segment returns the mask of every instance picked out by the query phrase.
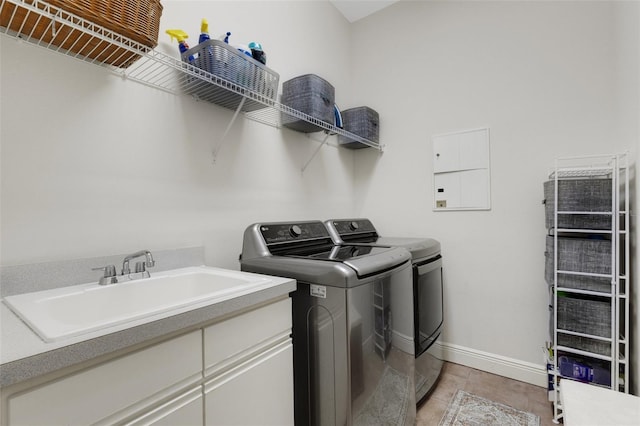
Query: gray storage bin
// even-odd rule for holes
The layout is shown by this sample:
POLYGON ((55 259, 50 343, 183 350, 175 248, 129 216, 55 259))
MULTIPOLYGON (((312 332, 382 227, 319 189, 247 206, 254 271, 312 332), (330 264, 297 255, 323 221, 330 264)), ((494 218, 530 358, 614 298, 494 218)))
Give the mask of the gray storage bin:
MULTIPOLYGON (((379 140, 379 114, 374 110, 366 106, 362 106, 341 111, 344 130, 369 140, 377 143, 379 140)), ((366 148, 370 146, 342 135, 338 135, 338 142, 342 147, 353 149, 366 148)))
MULTIPOLYGON (((281 104, 308 115, 320 121, 333 125, 335 120, 334 106, 335 102, 335 89, 330 83, 318 76, 313 74, 308 74, 296 77, 283 83, 281 100, 281 104)), ((283 112, 281 115, 282 125, 300 132, 309 133, 321 131, 323 128, 314 124, 283 112)))
MULTIPOLYGON (((558 211, 591 212, 612 212, 612 179, 565 179, 558 181, 558 211)), ((581 229, 611 229, 611 215, 602 215, 576 214, 572 215, 558 214, 558 228, 581 229)), ((555 190, 555 179, 544 182, 545 214, 546 227, 549 229, 554 227, 555 190)))
MULTIPOLYGON (((567 271, 603 274, 611 274, 611 241, 603 239, 575 238, 566 237, 558 237, 558 271, 567 271)), ((611 293, 611 277, 598 277, 563 274, 559 273, 557 286, 561 287, 581 289, 606 293, 611 293)), ((546 236, 545 265, 545 279, 549 285, 553 285, 554 259, 554 236, 546 236)))
POLYGON ((587 352, 598 354, 604 356, 611 356, 611 343, 581 336, 559 333, 558 336, 558 345, 581 350, 587 352))
POLYGON ((558 295, 557 320, 558 329, 571 331, 579 333, 589 334, 595 336, 611 338, 611 299, 596 300, 594 299, 564 296, 558 295))
MULTIPOLYGON (((208 83, 199 78, 190 76, 184 82, 185 91, 202 99, 234 110, 239 106, 242 99, 246 98, 242 108, 243 112, 255 111, 267 107, 263 102, 276 101, 279 82, 279 74, 257 61, 239 51, 223 41, 213 39, 201 43, 181 54, 182 61, 190 64, 216 77, 224 80, 215 81, 225 87, 236 85, 244 94, 234 93, 216 84, 208 83), (264 101, 259 103, 251 97, 264 101)), ((205 79, 210 77, 201 72, 201 74, 205 79)))

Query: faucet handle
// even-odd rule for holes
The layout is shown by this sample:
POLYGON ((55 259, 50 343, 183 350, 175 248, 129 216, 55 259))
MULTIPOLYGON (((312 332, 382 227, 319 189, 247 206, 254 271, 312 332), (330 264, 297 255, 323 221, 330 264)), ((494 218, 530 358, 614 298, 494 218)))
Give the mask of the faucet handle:
POLYGON ((146 270, 146 264, 144 261, 140 261, 135 263, 135 271, 136 273, 145 272, 146 270))
POLYGON ((92 270, 97 271, 99 270, 104 271, 104 275, 100 279, 98 284, 103 285, 117 283, 116 270, 115 265, 108 265, 103 267, 92 268, 92 270))
POLYGON ((115 265, 109 265, 102 267, 92 268, 92 270, 96 271, 100 270, 104 271, 104 276, 105 278, 112 277, 116 276, 116 270, 115 265))

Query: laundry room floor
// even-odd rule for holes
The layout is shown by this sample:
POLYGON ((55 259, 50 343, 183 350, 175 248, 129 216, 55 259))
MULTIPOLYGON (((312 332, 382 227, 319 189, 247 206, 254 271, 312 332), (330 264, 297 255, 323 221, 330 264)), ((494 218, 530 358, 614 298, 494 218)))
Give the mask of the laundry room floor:
POLYGON ((433 426, 438 425, 455 393, 459 390, 463 390, 481 397, 538 415, 540 419, 540 426, 553 426, 551 404, 547 399, 546 389, 541 387, 489 373, 457 364, 445 362, 439 381, 429 398, 418 409, 416 426, 433 426))

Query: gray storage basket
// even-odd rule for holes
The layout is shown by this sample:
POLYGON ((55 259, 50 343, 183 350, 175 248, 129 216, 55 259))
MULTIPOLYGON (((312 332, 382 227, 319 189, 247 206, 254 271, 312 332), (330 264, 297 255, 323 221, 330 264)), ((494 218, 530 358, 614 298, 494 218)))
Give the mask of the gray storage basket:
POLYGON ((576 349, 605 356, 611 356, 611 343, 586 337, 567 334, 562 333, 558 333, 558 345, 576 349))
MULTIPOLYGON (((333 125, 335 121, 334 104, 335 106, 335 89, 329 82, 314 74, 306 74, 289 80, 283 83, 283 87, 281 99, 281 104, 311 116, 314 118, 327 123, 333 125)), ((309 133, 321 131, 323 128, 294 116, 282 112, 281 117, 283 127, 284 126, 300 132, 309 133)))
POLYGON ((557 320, 558 329, 593 335, 595 336, 611 338, 611 299, 603 300, 595 300, 584 298, 562 296, 558 295, 557 320))
MULTIPOLYGON (((612 179, 563 179, 558 181, 558 211, 589 212, 612 212, 612 179)), ((611 229, 611 215, 565 214, 558 214, 558 228, 581 229, 611 229)), ((544 182, 545 214, 546 227, 549 229, 554 227, 555 190, 555 179, 544 182)))
MULTIPOLYGON (((345 110, 341 112, 344 130, 369 140, 377 143, 379 140, 379 114, 374 110, 368 107, 364 106, 345 110)), ((370 146, 342 135, 338 135, 338 142, 342 147, 353 149, 366 148, 370 146)))
MULTIPOLYGON (((208 40, 196 46, 181 54, 182 60, 222 80, 215 82, 226 87, 236 86, 245 95, 232 92, 215 84, 209 83, 195 77, 189 77, 185 82, 184 87, 187 92, 204 100, 232 109, 236 109, 244 97, 246 98, 242 108, 244 112, 259 110, 266 107, 265 102, 276 101, 279 82, 279 74, 268 68, 263 64, 244 54, 223 41, 217 40, 208 40), (252 97, 264 101, 260 102, 251 99, 252 97)), ((202 73, 205 78, 209 77, 202 73)))
MULTIPOLYGON (((611 275, 611 241, 602 239, 558 237, 558 270, 611 275)), ((607 293, 611 293, 611 277, 598 277, 573 275, 558 273, 558 287, 572 288, 607 293)), ((554 258, 554 236, 546 236, 545 265, 545 277, 548 284, 553 286, 554 258)))

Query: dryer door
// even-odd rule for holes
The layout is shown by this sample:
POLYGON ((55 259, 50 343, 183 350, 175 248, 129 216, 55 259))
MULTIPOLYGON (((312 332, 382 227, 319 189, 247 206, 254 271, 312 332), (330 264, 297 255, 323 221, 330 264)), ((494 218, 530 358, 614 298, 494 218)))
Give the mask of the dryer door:
POLYGON ((442 258, 439 256, 414 264, 413 268, 414 274, 414 302, 416 358, 425 351, 435 342, 441 331, 443 324, 443 291, 442 268, 442 258))

